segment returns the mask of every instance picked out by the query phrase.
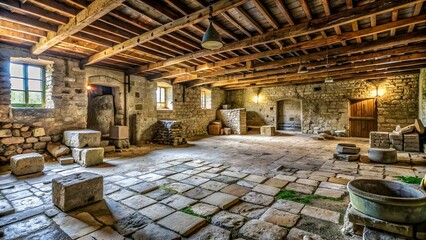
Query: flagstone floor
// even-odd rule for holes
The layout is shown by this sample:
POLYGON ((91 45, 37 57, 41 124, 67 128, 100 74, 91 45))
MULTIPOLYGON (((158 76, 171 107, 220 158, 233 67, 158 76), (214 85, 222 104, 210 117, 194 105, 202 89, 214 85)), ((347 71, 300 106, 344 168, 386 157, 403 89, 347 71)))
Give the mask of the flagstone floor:
POLYGON ((316 141, 304 135, 267 137, 252 135, 240 136, 222 136, 203 138, 191 141, 189 146, 176 148, 151 145, 107 156, 103 164, 96 167, 84 168, 74 164, 65 166, 54 163, 47 163, 43 175, 16 178, 8 172, 0 173, 0 230, 6 239, 196 239, 362 239, 342 235, 343 215, 349 202, 346 187, 347 182, 356 178, 380 178, 391 179, 395 176, 414 176, 423 177, 426 173, 424 154, 399 154, 400 163, 391 165, 373 164, 364 157, 358 162, 345 162, 332 160, 332 154, 338 142, 352 142, 361 147, 364 155, 368 148, 368 140, 345 138, 329 141, 316 141), (51 179, 84 171, 90 171, 104 175, 104 200, 91 205, 64 213, 51 204, 51 179))

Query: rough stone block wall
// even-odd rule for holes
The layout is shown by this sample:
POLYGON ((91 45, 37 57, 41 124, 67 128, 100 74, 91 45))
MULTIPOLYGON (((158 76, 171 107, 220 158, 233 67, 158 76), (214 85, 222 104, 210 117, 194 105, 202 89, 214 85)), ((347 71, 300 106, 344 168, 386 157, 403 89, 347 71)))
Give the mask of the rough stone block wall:
MULTIPOLYGON (((250 89, 246 89, 226 92, 226 103, 238 108, 245 108, 249 111, 256 112, 264 121, 268 125, 276 126, 277 110, 277 102, 284 99, 298 99, 302 101, 302 131, 306 133, 313 133, 315 128, 322 130, 348 130, 349 126, 349 115, 348 111, 349 103, 349 99, 353 99, 372 98, 371 94, 376 88, 373 84, 367 81, 353 80, 355 81, 337 81, 333 83, 324 83, 270 87, 261 89, 259 93, 259 100, 257 104, 253 99, 256 93, 250 89)), ((378 131, 392 131, 396 125, 406 126, 413 123, 418 114, 418 74, 411 74, 392 77, 387 78, 380 86, 379 89, 385 89, 384 95, 377 98, 377 107, 378 131)))
POLYGON ((426 123, 426 68, 424 68, 420 70, 419 81, 419 119, 421 119, 423 123, 426 123))
POLYGON ((212 89, 212 109, 201 109, 201 88, 185 88, 181 85, 173 85, 173 110, 157 110, 159 120, 177 120, 181 122, 183 130, 184 137, 188 137, 196 135, 207 134, 207 127, 210 122, 216 119, 216 111, 223 104, 225 95, 223 91, 216 88, 212 89))
POLYGON ((223 127, 231 128, 233 134, 246 134, 247 132, 247 116, 246 109, 242 108, 243 109, 235 109, 223 110, 225 109, 218 110, 218 114, 217 115, 219 120, 223 123, 223 127))

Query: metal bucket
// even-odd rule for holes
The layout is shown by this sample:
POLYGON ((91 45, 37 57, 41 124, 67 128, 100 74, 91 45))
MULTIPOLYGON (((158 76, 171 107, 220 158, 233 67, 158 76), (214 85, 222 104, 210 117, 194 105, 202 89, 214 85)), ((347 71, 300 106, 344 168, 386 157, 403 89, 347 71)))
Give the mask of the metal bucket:
POLYGON ((398 182, 386 180, 366 179, 357 179, 349 182, 347 186, 351 201, 352 206, 357 210, 369 216, 386 221, 398 223, 413 224, 426 222, 426 193, 420 190, 415 189, 405 184, 398 182))

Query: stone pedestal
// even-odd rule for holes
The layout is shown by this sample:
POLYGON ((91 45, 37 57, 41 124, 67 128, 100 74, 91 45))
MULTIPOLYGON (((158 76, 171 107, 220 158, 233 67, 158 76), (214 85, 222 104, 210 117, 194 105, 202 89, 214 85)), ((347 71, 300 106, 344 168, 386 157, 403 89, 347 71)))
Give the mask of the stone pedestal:
POLYGON ((87 167, 97 165, 103 163, 104 152, 104 148, 100 147, 98 148, 73 148, 72 151, 72 155, 76 163, 77 163, 82 166, 87 167))
POLYGON ((81 148, 86 146, 91 147, 98 147, 100 146, 101 138, 101 132, 92 130, 84 129, 86 130, 76 130, 64 131, 63 142, 63 144, 69 147, 76 148, 81 148))
POLYGON ((420 150, 420 143, 419 134, 417 133, 411 133, 409 134, 404 134, 404 151, 409 152, 419 152, 420 150))
POLYGON ((10 166, 12 173, 19 176, 19 175, 23 175, 35 173, 43 171, 44 167, 44 158, 41 154, 35 153, 28 153, 26 154, 21 154, 13 156, 10 159, 10 166))
POLYGON ((119 140, 128 139, 129 137, 129 130, 128 126, 120 126, 116 125, 116 126, 111 127, 110 132, 110 139, 119 140))
POLYGON ((86 172, 82 172, 58 178, 52 180, 52 200, 54 205, 55 205, 63 211, 66 212, 73 209, 85 206, 103 199, 103 176, 93 173, 86 172))
POLYGON ((274 136, 275 134, 275 127, 273 126, 261 126, 260 131, 261 135, 270 136, 274 136))
POLYGON ((390 146, 389 132, 379 132, 371 131, 370 134, 370 147, 373 148, 384 148, 388 149, 390 146))

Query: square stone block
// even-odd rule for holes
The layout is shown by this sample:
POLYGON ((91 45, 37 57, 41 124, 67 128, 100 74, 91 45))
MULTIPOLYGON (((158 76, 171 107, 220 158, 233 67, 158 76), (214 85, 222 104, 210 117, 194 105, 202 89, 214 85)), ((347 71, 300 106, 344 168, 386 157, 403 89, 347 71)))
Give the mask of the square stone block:
POLYGON ((129 130, 128 126, 120 126, 116 125, 116 126, 111 127, 110 132, 110 139, 120 140, 124 139, 128 139, 129 137, 129 130))
POLYGON ((72 151, 72 155, 76 163, 80 165, 85 167, 97 165, 103 163, 104 152, 104 148, 100 147, 101 148, 73 148, 72 151))
POLYGON ((101 142, 101 132, 99 131, 84 129, 86 130, 76 130, 64 131, 63 142, 63 144, 69 147, 77 148, 81 148, 86 146, 91 147, 99 147, 101 142))
POLYGON ((275 127, 273 126, 261 126, 260 131, 261 135, 270 136, 274 136, 275 134, 275 127))
POLYGON ((73 209, 85 206, 103 199, 103 177, 98 174, 87 172, 83 172, 81 173, 77 173, 58 178, 52 180, 52 200, 54 205, 55 205, 63 211, 66 212, 73 209))
POLYGON ((19 175, 23 175, 35 173, 43 171, 44 167, 44 158, 41 154, 35 153, 26 153, 28 154, 23 154, 15 155, 10 158, 10 166, 12 173, 19 176, 19 175))

